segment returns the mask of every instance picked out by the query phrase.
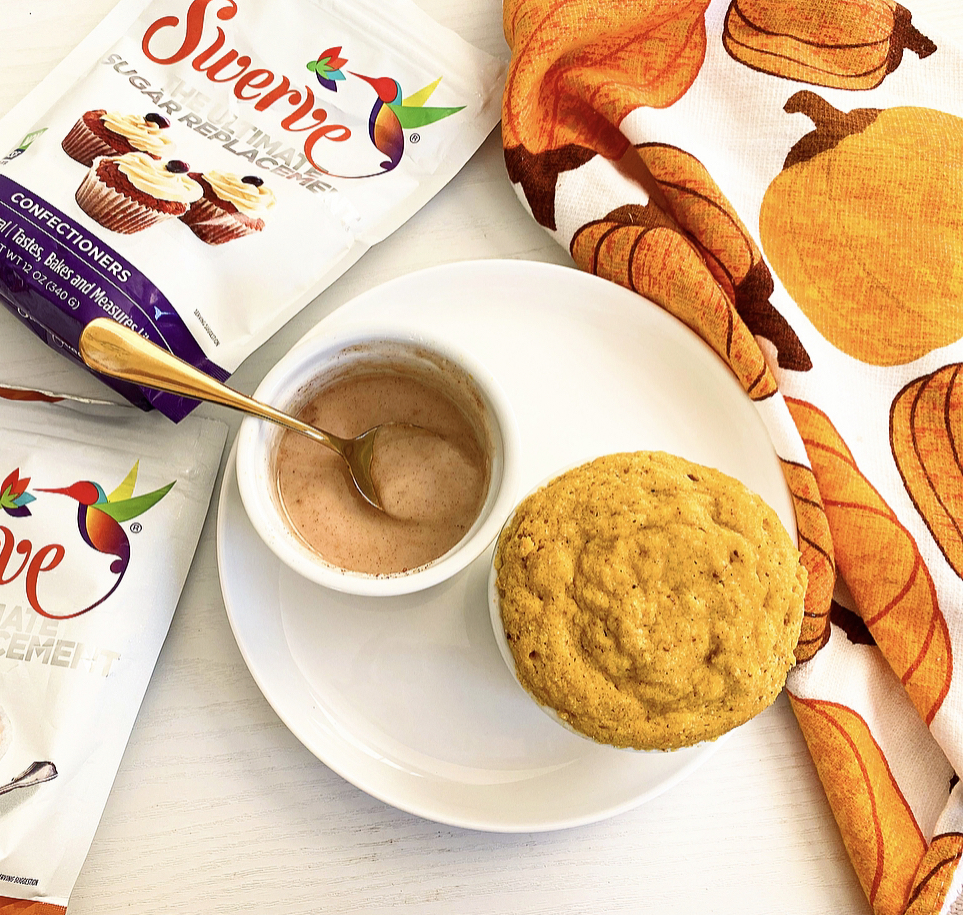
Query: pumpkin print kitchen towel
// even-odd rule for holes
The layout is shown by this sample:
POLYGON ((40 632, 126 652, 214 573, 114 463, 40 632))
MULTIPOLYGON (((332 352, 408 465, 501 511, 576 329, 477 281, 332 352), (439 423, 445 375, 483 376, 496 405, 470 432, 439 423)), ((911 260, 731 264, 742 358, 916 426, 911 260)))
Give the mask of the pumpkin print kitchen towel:
POLYGON ((531 215, 586 269, 654 300, 702 336, 732 368, 769 428, 793 496, 803 560, 809 572, 806 616, 787 690, 861 883, 878 914, 946 912, 963 904, 963 791, 956 774, 963 767, 963 53, 890 0, 504 0, 504 27, 513 54, 503 101, 503 144, 508 175, 531 215))

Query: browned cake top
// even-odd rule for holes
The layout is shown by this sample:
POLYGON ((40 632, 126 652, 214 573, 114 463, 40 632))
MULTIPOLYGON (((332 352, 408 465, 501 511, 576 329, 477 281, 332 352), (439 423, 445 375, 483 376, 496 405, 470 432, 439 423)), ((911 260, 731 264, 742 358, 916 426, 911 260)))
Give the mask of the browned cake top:
POLYGON ((658 451, 608 455, 562 475, 523 501, 499 540, 495 561, 502 618, 520 682, 534 697, 578 731, 601 742, 641 749, 672 749, 712 739, 751 718, 775 699, 791 666, 802 619, 806 577, 796 547, 771 507, 739 482, 719 472, 658 451))

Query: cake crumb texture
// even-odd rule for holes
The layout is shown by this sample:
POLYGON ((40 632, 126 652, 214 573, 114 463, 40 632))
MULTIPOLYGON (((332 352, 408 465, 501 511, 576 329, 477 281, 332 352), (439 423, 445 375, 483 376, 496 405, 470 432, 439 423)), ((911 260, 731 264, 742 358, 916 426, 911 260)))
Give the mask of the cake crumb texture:
POLYGON ((791 667, 802 621, 806 576, 794 543, 771 507, 736 479, 662 451, 609 454, 561 475, 523 501, 500 536, 495 560, 502 621, 521 684, 540 702, 581 733, 603 743, 639 749, 672 749, 714 739, 762 711, 775 700, 791 667))

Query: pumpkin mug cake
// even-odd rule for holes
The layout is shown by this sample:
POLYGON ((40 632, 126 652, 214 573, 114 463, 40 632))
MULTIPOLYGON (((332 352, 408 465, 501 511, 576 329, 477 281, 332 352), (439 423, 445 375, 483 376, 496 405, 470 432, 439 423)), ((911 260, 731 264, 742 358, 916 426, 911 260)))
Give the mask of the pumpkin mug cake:
POLYGON ((659 451, 607 455, 562 474, 522 501, 499 537, 494 560, 496 605, 519 683, 544 707, 576 731, 599 742, 625 748, 670 750, 717 738, 772 704, 792 666, 802 619, 806 577, 794 543, 771 507, 739 482, 717 471, 659 451))

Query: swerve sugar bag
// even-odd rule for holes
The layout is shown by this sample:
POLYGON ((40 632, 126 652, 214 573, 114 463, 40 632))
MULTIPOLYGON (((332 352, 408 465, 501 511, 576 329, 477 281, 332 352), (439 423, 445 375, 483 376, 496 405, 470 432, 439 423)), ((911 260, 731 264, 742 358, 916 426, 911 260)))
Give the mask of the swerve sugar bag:
POLYGON ((62 913, 88 851, 185 580, 206 514, 226 433, 224 424, 192 415, 176 426, 158 413, 145 413, 128 406, 14 402, 0 398, 0 609, 0 912, 62 913), (28 910, 20 900, 36 902, 28 910))
MULTIPOLYGON (((409 0, 125 0, 52 74, 0 122, 0 299, 52 346, 74 356, 82 327, 97 316, 113 317, 220 379, 375 244, 396 229, 452 178, 497 123, 504 66, 438 25, 409 0)), ((115 384, 130 400, 179 420, 191 409, 191 401, 115 384)))

